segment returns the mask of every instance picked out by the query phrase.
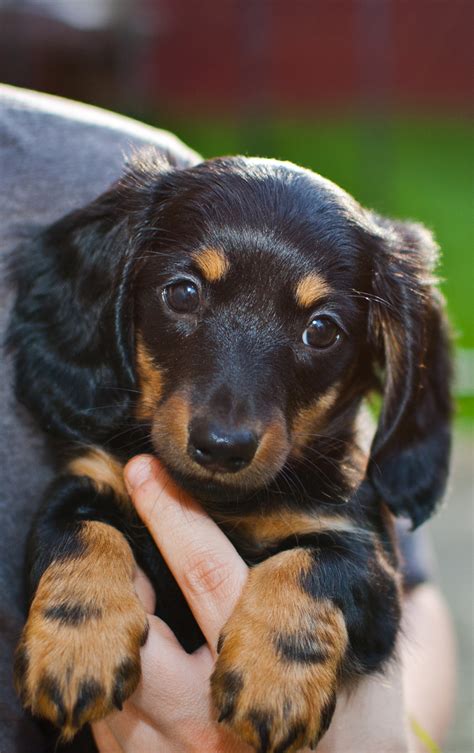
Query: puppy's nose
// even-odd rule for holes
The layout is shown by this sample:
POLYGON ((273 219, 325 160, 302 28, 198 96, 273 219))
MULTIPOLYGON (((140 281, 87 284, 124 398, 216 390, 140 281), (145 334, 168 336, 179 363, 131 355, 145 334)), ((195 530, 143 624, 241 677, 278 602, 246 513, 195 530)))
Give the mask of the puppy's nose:
POLYGON ((246 428, 235 428, 231 429, 220 427, 216 424, 210 422, 206 419, 199 419, 191 423, 188 447, 188 454, 199 464, 209 470, 218 471, 226 473, 234 473, 248 466, 254 457, 258 444, 258 438, 252 431, 246 428))

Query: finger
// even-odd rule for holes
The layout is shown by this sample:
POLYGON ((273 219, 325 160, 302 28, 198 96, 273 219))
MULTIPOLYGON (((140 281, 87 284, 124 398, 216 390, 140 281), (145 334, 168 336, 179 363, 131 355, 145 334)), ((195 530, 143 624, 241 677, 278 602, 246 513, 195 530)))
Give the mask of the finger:
MULTIPOLYGON (((96 723, 95 728, 99 724, 103 724, 103 727, 99 726, 98 732, 99 736, 99 753, 155 753, 174 750, 165 739, 158 728, 146 717, 141 716, 140 710, 127 701, 122 712, 114 712, 101 723, 96 723), (115 747, 109 741, 108 748, 104 746, 103 740, 109 740, 116 740, 115 747), (105 737, 108 733, 110 738, 105 737)), ((97 732, 94 728, 94 735, 97 741, 97 732)))
POLYGON ((141 568, 137 567, 135 572, 134 583, 135 590, 147 613, 152 615, 154 614, 156 603, 156 596, 153 587, 151 583, 141 568))
POLYGON ((123 749, 113 733, 111 728, 106 720, 101 720, 97 722, 94 722, 91 726, 94 739, 99 753, 123 753, 123 749))
POLYGON ((205 668, 195 664, 193 656, 185 652, 168 626, 159 618, 151 617, 147 642, 141 651, 142 676, 141 681, 131 698, 132 702, 151 718, 158 720, 160 725, 167 725, 168 717, 175 718, 170 710, 170 698, 179 698, 180 704, 192 706, 193 700, 201 694, 201 688, 206 687, 206 678, 205 668))
POLYGON ((130 461, 125 470, 125 479, 139 515, 147 526, 183 593, 210 647, 215 650, 220 631, 232 612, 247 577, 247 567, 223 532, 204 512, 201 507, 178 488, 155 459, 150 456, 139 456, 130 461))

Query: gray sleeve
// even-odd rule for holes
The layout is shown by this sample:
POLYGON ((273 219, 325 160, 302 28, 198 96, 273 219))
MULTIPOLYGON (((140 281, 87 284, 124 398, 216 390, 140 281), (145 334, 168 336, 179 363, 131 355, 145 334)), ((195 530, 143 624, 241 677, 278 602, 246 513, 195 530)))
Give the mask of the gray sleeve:
MULTIPOLYGON (((5 270, 5 261, 30 228, 49 224, 70 210, 88 202, 109 186, 120 174, 128 156, 139 147, 153 145, 179 167, 199 162, 199 156, 170 134, 94 108, 43 95, 0 86, 0 341, 3 342, 13 296, 5 270)), ((26 537, 36 508, 52 475, 51 464, 43 438, 25 412, 16 405, 12 392, 11 363, 3 349, 0 361, 0 709, 0 753, 41 753, 52 748, 52 736, 43 727, 22 712, 13 688, 12 677, 13 651, 24 620, 23 566, 26 537)), ((82 749, 92 750, 90 741, 82 749)), ((78 741, 73 750, 81 749, 78 741)))
POLYGON ((427 524, 413 531, 410 530, 410 523, 406 520, 397 520, 396 528, 398 537, 404 588, 408 590, 422 583, 432 580, 435 574, 434 559, 434 554, 427 524))

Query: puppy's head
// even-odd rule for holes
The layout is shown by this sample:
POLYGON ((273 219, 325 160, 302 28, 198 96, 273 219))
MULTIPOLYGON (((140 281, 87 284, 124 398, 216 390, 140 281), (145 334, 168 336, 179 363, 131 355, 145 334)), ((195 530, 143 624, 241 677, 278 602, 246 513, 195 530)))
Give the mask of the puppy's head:
MULTIPOLYGON (((59 272, 71 297, 53 317, 62 319, 63 359, 77 388, 92 409, 107 390, 115 396, 114 414, 81 416, 82 427, 111 439, 126 411, 148 428, 156 452, 179 482, 205 501, 243 500, 284 477, 294 465, 311 463, 316 475, 334 451, 335 443, 351 425, 362 397, 380 383, 385 397, 367 474, 394 512, 409 514, 416 524, 426 517, 443 489, 447 466, 449 402, 447 346, 440 307, 430 276, 437 255, 430 234, 418 226, 390 222, 364 210, 340 188, 310 171, 271 160, 231 158, 210 161, 181 171, 156 162, 137 161, 125 178, 97 203, 61 222, 43 238, 43 246, 59 272), (66 311, 76 317, 67 336, 66 311)), ((61 421, 81 430, 77 416, 62 411, 61 421)))
POLYGON ((326 180, 290 165, 264 160, 227 159, 214 161, 163 177, 152 205, 138 255, 141 259, 134 283, 136 365, 142 394, 137 407, 138 416, 151 422, 154 447, 170 469, 190 490, 205 499, 241 498, 271 483, 289 462, 301 457, 333 416, 348 407, 347 394, 360 395, 368 380, 367 360, 359 358, 369 350, 366 337, 367 315, 365 301, 355 293, 364 274, 364 263, 350 224, 351 199, 326 180))

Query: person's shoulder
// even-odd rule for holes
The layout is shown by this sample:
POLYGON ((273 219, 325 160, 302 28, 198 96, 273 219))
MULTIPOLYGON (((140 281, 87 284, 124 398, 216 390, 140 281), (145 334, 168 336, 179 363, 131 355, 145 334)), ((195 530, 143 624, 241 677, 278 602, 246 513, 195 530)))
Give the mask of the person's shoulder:
POLYGON ((80 130, 85 137, 102 142, 105 149, 115 149, 118 141, 125 147, 136 148, 147 145, 152 145, 165 154, 173 164, 184 167, 201 161, 199 155, 170 132, 144 124, 125 116, 110 112, 94 106, 72 101, 51 95, 0 84, 0 145, 5 143, 5 137, 27 127, 37 144, 46 136, 54 142, 53 132, 60 134, 63 142, 68 132, 80 130))
POLYGON ((200 156, 171 133, 95 107, 36 92, 0 84, 0 257, 12 249, 33 229, 45 226, 70 211, 90 202, 117 180, 131 156, 143 148, 154 148, 175 167, 186 167, 201 161, 200 156))

